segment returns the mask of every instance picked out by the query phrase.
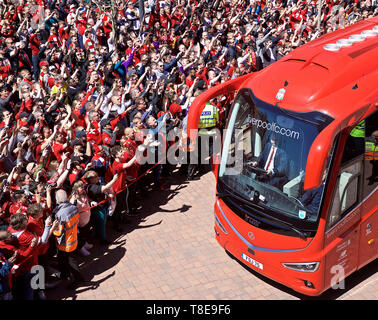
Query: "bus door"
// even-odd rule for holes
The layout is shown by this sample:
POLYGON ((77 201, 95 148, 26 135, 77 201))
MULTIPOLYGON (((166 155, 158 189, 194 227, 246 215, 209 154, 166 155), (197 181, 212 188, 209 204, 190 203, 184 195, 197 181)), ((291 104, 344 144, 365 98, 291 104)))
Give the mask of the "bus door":
POLYGON ((336 154, 342 154, 337 176, 333 192, 327 219, 324 243, 325 257, 325 287, 331 287, 336 288, 340 285, 340 281, 357 269, 358 263, 359 235, 359 223, 361 218, 362 206, 362 191, 364 151, 364 138, 362 134, 355 134, 355 131, 346 129, 342 134, 347 135, 344 145, 341 141, 336 154))
POLYGON ((365 127, 365 146, 364 169, 363 191, 362 218, 360 230, 359 266, 359 269, 368 263, 378 257, 378 198, 378 137, 378 111, 375 111, 374 113, 366 118, 365 127))

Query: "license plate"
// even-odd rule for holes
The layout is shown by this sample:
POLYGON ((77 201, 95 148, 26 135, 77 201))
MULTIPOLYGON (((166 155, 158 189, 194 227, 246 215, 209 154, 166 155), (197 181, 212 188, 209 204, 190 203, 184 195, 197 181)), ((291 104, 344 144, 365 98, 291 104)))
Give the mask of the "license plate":
POLYGON ((241 256, 244 260, 248 262, 254 266, 262 270, 263 270, 263 264, 260 264, 262 263, 256 261, 243 253, 242 252, 241 256))

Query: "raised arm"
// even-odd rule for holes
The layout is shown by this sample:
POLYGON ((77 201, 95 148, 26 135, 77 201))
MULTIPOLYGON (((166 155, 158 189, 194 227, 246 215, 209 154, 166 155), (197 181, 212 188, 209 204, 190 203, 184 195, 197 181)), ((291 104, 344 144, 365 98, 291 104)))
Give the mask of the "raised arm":
POLYGON ((57 124, 54 128, 54 130, 51 136, 43 143, 41 147, 41 151, 43 151, 47 146, 51 144, 55 137, 58 131, 58 127, 57 124))
POLYGON ((71 160, 68 160, 66 168, 64 172, 60 176, 57 181, 57 188, 60 188, 63 184, 67 177, 70 171, 71 167, 71 160))
POLYGON ((101 192, 103 193, 111 188, 118 179, 119 175, 118 177, 118 174, 115 174, 113 177, 113 178, 109 183, 104 186, 101 187, 101 192))

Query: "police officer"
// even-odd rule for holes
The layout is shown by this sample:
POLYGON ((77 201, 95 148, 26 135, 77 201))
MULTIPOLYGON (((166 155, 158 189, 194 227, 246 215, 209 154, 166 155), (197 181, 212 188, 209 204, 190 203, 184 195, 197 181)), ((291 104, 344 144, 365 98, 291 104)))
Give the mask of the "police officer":
POLYGON ((194 152, 195 160, 192 156, 189 160, 194 160, 194 163, 190 163, 188 167, 188 180, 192 180, 196 169, 199 164, 203 164, 202 160, 206 161, 213 156, 213 142, 216 136, 217 132, 217 125, 219 121, 219 115, 217 107, 209 103, 207 103, 202 112, 200 118, 198 127, 199 131, 198 133, 196 146, 194 152), (208 155, 208 158, 203 159, 203 150, 201 150, 201 144, 206 141, 207 143, 205 151, 207 151, 204 155, 208 155))
POLYGON ((372 185, 376 182, 375 181, 378 176, 378 130, 377 130, 372 133, 371 137, 367 138, 365 144, 365 160, 369 161, 372 165, 372 172, 371 176, 368 177, 368 185, 372 185))
POLYGON ((353 142, 354 154, 363 154, 364 150, 365 136, 365 120, 362 120, 353 128, 350 134, 351 137, 353 137, 353 142))

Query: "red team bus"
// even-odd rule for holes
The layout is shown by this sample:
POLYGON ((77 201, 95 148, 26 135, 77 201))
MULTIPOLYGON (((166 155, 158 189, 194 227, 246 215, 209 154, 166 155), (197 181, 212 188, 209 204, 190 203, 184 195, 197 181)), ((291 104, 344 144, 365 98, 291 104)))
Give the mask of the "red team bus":
POLYGON ((263 70, 234 79, 207 90, 195 99, 190 108, 187 125, 188 135, 195 141, 199 118, 206 103, 217 97, 235 93, 235 97, 226 122, 226 129, 222 137, 222 150, 214 168, 216 177, 215 228, 216 239, 222 247, 240 261, 260 273, 305 295, 317 296, 331 287, 337 287, 345 277, 377 258, 378 254, 378 216, 377 212, 378 156, 378 18, 376 17, 326 35, 298 48, 263 70))

